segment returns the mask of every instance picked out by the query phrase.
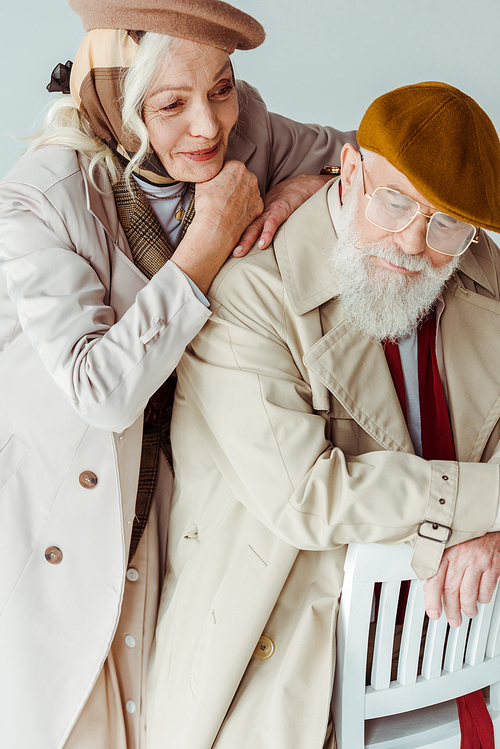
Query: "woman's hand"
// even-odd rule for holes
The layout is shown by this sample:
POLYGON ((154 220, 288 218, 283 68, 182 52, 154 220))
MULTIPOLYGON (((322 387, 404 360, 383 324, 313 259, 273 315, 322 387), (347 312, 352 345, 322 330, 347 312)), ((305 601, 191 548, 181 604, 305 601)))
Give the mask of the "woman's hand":
POLYGON ((172 261, 187 274, 203 293, 206 293, 213 279, 237 243, 243 231, 263 211, 263 203, 258 189, 257 178, 239 161, 231 160, 225 163, 220 173, 212 179, 196 185, 196 215, 185 236, 172 257, 172 261))
POLYGON ((238 245, 233 254, 238 257, 245 256, 260 236, 258 244, 259 249, 264 249, 269 246, 277 230, 287 219, 290 215, 327 182, 331 179, 331 175, 299 175, 284 180, 269 191, 265 197, 263 213, 250 224, 242 236, 238 245))

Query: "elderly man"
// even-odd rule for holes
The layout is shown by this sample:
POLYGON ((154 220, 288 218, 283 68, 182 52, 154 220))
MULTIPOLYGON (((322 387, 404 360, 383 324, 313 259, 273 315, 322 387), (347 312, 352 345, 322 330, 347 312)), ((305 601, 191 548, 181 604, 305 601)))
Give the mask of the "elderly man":
POLYGON ((498 574, 498 529, 500 408, 500 258, 497 248, 478 227, 500 231, 500 143, 490 120, 472 99, 446 84, 423 83, 393 91, 372 103, 357 133, 361 153, 348 144, 343 148, 341 179, 330 183, 291 217, 275 239, 273 251, 226 263, 210 290, 213 315, 181 362, 173 429, 177 484, 171 519, 169 565, 151 671, 150 747, 184 749, 319 749, 335 745, 329 712, 334 669, 334 632, 346 544, 350 542, 412 543, 414 569, 427 583, 427 611, 432 618, 440 616, 443 591, 446 616, 452 625, 460 623, 460 608, 473 616, 477 600, 488 601, 498 574))

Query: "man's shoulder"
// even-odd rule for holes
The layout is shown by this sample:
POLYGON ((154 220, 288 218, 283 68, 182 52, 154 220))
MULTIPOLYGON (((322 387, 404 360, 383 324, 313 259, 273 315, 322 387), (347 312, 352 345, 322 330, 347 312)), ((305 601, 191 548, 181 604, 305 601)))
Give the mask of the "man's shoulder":
POLYGON ((215 279, 209 293, 213 301, 223 304, 229 299, 238 298, 240 304, 245 304, 245 298, 259 296, 264 300, 269 298, 269 293, 283 304, 289 304, 294 312, 300 315, 331 297, 335 293, 333 276, 329 263, 329 257, 335 241, 335 234, 328 207, 327 195, 329 185, 326 185, 295 211, 278 231, 269 250, 258 250, 255 246, 245 258, 229 258, 215 279))
POLYGON ((253 303, 253 298, 261 298, 264 305, 270 297, 283 299, 283 282, 277 261, 273 245, 269 248, 261 251, 255 247, 244 257, 240 258, 230 257, 216 276, 210 288, 208 295, 212 304, 226 306, 236 304, 243 306, 248 303, 253 303))

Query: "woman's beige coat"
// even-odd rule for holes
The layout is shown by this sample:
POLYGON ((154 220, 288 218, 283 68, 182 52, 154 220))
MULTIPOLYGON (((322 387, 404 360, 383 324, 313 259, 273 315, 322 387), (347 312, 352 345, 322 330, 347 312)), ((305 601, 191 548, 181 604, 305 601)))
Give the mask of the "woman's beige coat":
POLYGON ((435 573, 451 526, 450 545, 484 533, 494 525, 499 497, 499 466, 475 463, 492 459, 500 436, 499 251, 485 236, 463 261, 463 271, 447 288, 441 326, 450 415, 459 462, 425 461, 415 455, 382 347, 356 332, 345 319, 327 258, 336 240, 324 189, 319 192, 291 217, 274 240, 274 252, 252 254, 242 262, 229 260, 210 290, 213 315, 181 359, 173 427, 177 487, 174 493, 169 540, 169 573, 165 585, 150 683, 148 731, 150 749, 232 749, 323 749, 334 673, 336 611, 342 583, 345 546, 348 542, 412 542, 414 567, 422 579, 435 573), (265 661, 252 656, 261 634, 272 639, 276 651, 265 661))
MULTIPOLYGON (((89 179, 88 164, 73 151, 48 146, 23 157, 0 185, 0 552, 2 572, 0 590, 0 746, 11 749, 56 749, 62 746, 85 703, 107 655, 119 617, 134 509, 141 449, 143 411, 148 400, 175 367, 185 347, 210 315, 175 265, 168 262, 149 283, 135 266, 117 215, 109 181, 103 172, 97 174, 100 193, 89 179), (44 552, 56 546, 63 554, 60 564, 49 564, 44 552), (97 485, 85 483, 89 471, 97 476, 97 485)), ((295 123, 268 112, 256 91, 242 84, 243 105, 237 133, 232 134, 228 157, 242 160, 257 173, 263 190, 292 173, 318 172, 323 163, 338 163, 341 146, 352 134, 295 123)))

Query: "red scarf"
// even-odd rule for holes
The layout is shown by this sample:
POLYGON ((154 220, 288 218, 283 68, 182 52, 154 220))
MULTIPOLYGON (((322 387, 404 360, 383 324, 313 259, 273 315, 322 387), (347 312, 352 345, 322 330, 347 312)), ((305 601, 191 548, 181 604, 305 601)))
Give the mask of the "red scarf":
MULTIPOLYGON (((426 320, 418 332, 418 373, 421 423, 422 457, 427 460, 456 460, 453 438, 447 407, 436 358, 436 319, 434 315, 426 320)), ((479 690, 456 699, 461 732, 461 749, 495 749, 493 725, 481 690, 479 690)), ((398 344, 386 342, 385 353, 406 422, 407 414, 403 372, 398 344)), ((407 597, 402 589, 402 599, 407 597)))

